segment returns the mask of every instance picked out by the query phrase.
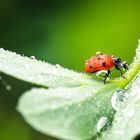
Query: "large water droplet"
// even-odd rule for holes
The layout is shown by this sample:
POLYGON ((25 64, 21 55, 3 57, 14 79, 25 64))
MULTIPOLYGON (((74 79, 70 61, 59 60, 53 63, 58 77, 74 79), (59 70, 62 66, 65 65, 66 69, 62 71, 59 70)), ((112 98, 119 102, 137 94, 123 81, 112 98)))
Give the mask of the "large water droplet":
POLYGON ((102 117, 101 117, 97 123, 96 127, 97 129, 98 134, 100 131, 101 133, 101 131, 107 123, 108 122, 108 118, 104 116, 102 117))
POLYGON ((123 89, 121 89, 117 91, 113 94, 111 101, 113 109, 117 111, 117 110, 121 109, 125 106, 125 102, 126 102, 129 95, 127 91, 123 89))

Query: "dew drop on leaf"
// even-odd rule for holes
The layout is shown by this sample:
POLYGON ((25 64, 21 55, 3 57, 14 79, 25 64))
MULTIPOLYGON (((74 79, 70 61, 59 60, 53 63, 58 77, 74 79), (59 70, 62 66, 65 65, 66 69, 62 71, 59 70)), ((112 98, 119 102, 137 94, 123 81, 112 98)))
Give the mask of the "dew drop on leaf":
POLYGON ((116 110, 116 111, 121 109, 125 106, 125 102, 126 102, 129 95, 127 91, 123 89, 119 89, 121 90, 116 91, 113 95, 111 99, 111 103, 114 110, 116 110))
POLYGON ((61 65, 57 64, 56 63, 55 68, 60 68, 60 66, 61 65))
POLYGON ((1 77, 0 81, 1 79, 2 81, 2 83, 6 90, 9 91, 12 89, 11 85, 9 85, 6 81, 2 80, 2 78, 1 76, 0 79, 1 77))
POLYGON ((107 123, 108 122, 108 118, 104 116, 102 116, 97 123, 96 127, 97 129, 98 134, 104 127, 107 123))
POLYGON ((31 59, 35 59, 35 56, 31 56, 31 59))
POLYGON ((0 51, 4 51, 4 49, 2 48, 0 48, 0 51))

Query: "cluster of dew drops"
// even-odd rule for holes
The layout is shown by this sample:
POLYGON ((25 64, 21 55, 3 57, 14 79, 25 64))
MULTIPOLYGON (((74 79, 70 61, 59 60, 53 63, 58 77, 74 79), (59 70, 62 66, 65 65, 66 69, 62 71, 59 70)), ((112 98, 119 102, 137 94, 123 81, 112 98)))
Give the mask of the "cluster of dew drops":
MULTIPOLYGON (((128 92, 124 89, 119 89, 121 90, 116 91, 113 95, 111 99, 111 103, 112 107, 115 111, 118 111, 124 108, 126 104, 127 100, 129 96, 128 92)), ((103 129, 109 122, 109 120, 106 116, 102 116, 98 121, 96 127, 98 133, 100 133, 103 129)))
MULTIPOLYGON (((140 82, 140 77, 136 76, 133 80, 125 89, 121 89, 115 92, 112 97, 111 99, 111 103, 114 110, 117 111, 115 118, 114 127, 114 133, 119 135, 123 134, 121 135, 125 134, 125 129, 126 131, 127 127, 126 125, 128 121, 130 121, 131 117, 132 119, 136 111, 137 106, 139 106, 140 97, 139 90, 140 85, 139 80, 140 82), (121 125, 115 125, 117 122, 121 123, 122 121, 121 125), (122 123, 124 122, 125 120, 125 123, 122 123)), ((104 116, 103 116, 98 120, 97 124, 96 129, 97 127, 97 132, 99 133, 104 130, 102 129, 107 129, 108 125, 106 124, 110 123, 108 117, 104 116)), ((140 72, 137 74, 140 75, 140 72)), ((98 140, 98 135, 97 138, 98 140)), ((108 136, 110 136, 109 134, 108 136)))
MULTIPOLYGON (((129 85, 124 89, 120 89, 114 93, 111 99, 111 103, 112 107, 115 111, 120 111, 124 109, 124 112, 126 109, 126 113, 127 117, 132 117, 134 113, 134 110, 127 110, 126 103, 126 101, 127 103, 130 95, 130 94, 126 91, 129 91, 127 90, 134 86, 135 87, 130 90, 130 93, 132 89, 135 89, 136 85, 140 85, 138 82, 140 79, 139 77, 139 80, 137 75, 140 75, 140 70, 138 73, 129 85)), ((100 133, 103 129, 104 128, 106 127, 109 122, 109 121, 108 117, 104 116, 102 116, 98 121, 96 127, 98 133, 100 133)), ((140 40, 139 38, 138 45, 138 46, 136 50, 136 57, 135 55, 133 63, 129 66, 129 69, 133 67, 134 63, 136 63, 138 59, 138 58, 140 55, 140 40)), ((136 93, 138 97, 137 91, 137 89, 134 93, 134 90, 132 93, 134 94, 131 94, 131 96, 136 96, 136 93)), ((129 73, 130 72, 126 73, 129 74, 129 73)), ((140 94, 139 97, 140 99, 140 94)), ((98 140, 98 137, 97 138, 98 140)))
MULTIPOLYGON (((120 111, 126 108, 126 102, 128 102, 130 94, 127 92, 129 88, 130 92, 132 92, 130 91, 136 88, 133 88, 133 86, 136 87, 136 85, 140 85, 138 82, 140 79, 137 75, 139 75, 140 74, 140 70, 138 73, 132 81, 125 89, 121 89, 115 92, 112 97, 111 99, 111 103, 112 107, 115 111, 120 111)), ((103 129, 104 128, 106 127, 109 122, 109 120, 106 116, 102 116, 98 121, 96 127, 98 133, 100 133, 103 129)), ((129 66, 129 69, 133 67, 134 63, 136 63, 136 60, 137 62, 139 55, 140 57, 140 38, 138 41, 138 46, 136 50, 136 57, 135 55, 133 63, 129 66)), ((130 110, 128 111, 127 109, 126 113, 127 117, 132 117, 134 113, 134 111, 130 110)), ((140 95, 136 94, 138 93, 133 91, 132 93, 134 94, 131 94, 132 98, 137 95, 140 99, 140 95)), ((129 74, 128 72, 127 74, 129 74)), ((98 140, 98 137, 97 138, 98 140)))

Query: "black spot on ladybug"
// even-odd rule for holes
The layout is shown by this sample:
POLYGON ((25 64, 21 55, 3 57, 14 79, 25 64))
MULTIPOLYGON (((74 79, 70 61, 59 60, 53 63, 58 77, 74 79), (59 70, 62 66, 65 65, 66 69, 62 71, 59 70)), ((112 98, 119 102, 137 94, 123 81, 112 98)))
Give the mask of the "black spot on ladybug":
POLYGON ((99 57, 96 59, 100 60, 102 58, 99 57))
POLYGON ((90 63, 89 68, 92 68, 92 64, 91 65, 90 63))
POLYGON ((106 63, 104 61, 102 64, 103 67, 106 67, 106 63))

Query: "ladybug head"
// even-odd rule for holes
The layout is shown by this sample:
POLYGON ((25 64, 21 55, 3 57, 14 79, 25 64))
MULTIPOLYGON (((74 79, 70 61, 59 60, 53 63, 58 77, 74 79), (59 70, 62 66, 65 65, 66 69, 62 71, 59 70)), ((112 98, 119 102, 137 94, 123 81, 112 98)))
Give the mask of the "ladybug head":
POLYGON ((121 61, 121 59, 116 57, 114 58, 113 59, 113 60, 115 67, 121 67, 125 69, 128 69, 128 65, 126 61, 121 61))

